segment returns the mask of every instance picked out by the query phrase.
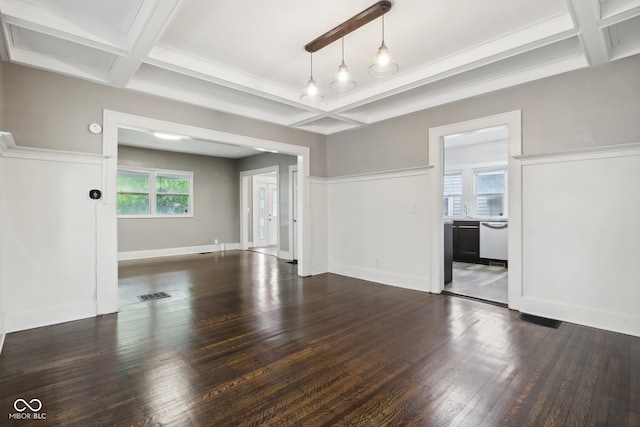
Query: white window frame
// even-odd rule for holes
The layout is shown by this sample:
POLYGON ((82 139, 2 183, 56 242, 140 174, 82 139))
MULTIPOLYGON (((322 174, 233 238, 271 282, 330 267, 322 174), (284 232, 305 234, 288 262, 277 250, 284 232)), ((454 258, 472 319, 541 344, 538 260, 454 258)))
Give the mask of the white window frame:
POLYGON ((502 195, 503 199, 503 213, 502 218, 508 218, 508 171, 507 166, 501 166, 499 167, 493 167, 477 168, 473 169, 473 201, 475 208, 476 216, 483 218, 496 218, 499 216, 481 215, 478 212, 478 175, 480 174, 502 172, 504 175, 504 192, 500 193, 494 193, 482 194, 485 196, 498 195, 502 195))
POLYGON ((148 174, 149 178, 148 188, 149 194, 149 214, 133 214, 117 215, 118 218, 125 218, 129 219, 138 218, 193 218, 194 214, 194 200, 193 177, 193 172, 141 167, 122 166, 118 166, 117 172, 127 172, 148 174), (189 207, 189 213, 173 214, 158 214, 156 204, 157 197, 156 186, 156 178, 158 175, 165 176, 174 176, 188 179, 189 183, 189 195, 188 193, 189 207))
MULTIPOLYGON (((460 196, 461 209, 460 216, 453 215, 445 216, 445 218, 453 219, 454 218, 460 218, 464 217, 465 213, 464 204, 464 177, 463 170, 450 170, 445 172, 444 176, 460 176, 461 186, 461 190, 459 194, 446 194, 445 195, 443 191, 443 197, 446 198, 449 196, 460 196)), ((449 205, 451 208, 453 211, 453 204, 451 201, 449 205)))

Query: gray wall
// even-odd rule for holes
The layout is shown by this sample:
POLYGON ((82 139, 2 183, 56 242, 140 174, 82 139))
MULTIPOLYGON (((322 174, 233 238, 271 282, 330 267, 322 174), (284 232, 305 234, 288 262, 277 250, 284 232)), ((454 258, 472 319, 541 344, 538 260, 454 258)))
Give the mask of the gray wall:
POLYGON ((240 239, 239 234, 239 176, 237 160, 151 150, 123 146, 119 146, 118 164, 123 165, 189 171, 194 172, 194 218, 118 219, 118 252, 212 245, 215 239, 228 243, 238 243, 240 239))
MULTIPOLYGON (((289 251, 289 166, 297 164, 297 156, 272 153, 264 153, 256 155, 243 158, 238 160, 238 165, 239 171, 245 171, 263 168, 278 165, 279 167, 279 226, 280 230, 279 241, 279 248, 284 251, 289 251)), ((250 211, 253 207, 253 203, 249 203, 250 211)), ((252 228, 250 226, 250 235, 252 228)), ((252 212, 249 215, 251 218, 252 212)))
POLYGON ((523 125, 523 154, 536 154, 613 144, 640 142, 640 55, 601 66, 571 72, 488 94, 373 124, 365 128, 329 135, 327 142, 327 171, 329 177, 424 166, 428 165, 428 133, 430 128, 516 110, 522 110, 523 125))
POLYGON ((2 130, 12 133, 17 145, 53 149, 97 153, 101 152, 101 135, 90 134, 86 127, 93 122, 102 123, 103 108, 111 110, 231 133, 309 147, 310 151, 310 175, 326 177, 326 136, 316 134, 239 116, 214 111, 200 107, 130 90, 114 88, 45 71, 3 62, 2 89, 4 104, 12 107, 3 111, 2 130))

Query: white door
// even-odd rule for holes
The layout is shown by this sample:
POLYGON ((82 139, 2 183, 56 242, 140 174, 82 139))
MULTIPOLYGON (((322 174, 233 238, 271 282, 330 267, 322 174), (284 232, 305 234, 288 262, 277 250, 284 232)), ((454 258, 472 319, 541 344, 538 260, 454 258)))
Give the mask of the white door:
POLYGON ((278 245, 278 228, 279 222, 278 217, 279 205, 278 188, 275 183, 269 183, 267 186, 267 228, 268 242, 269 246, 278 245))
POLYGON ((277 204, 277 187, 275 174, 257 175, 253 177, 253 247, 265 247, 271 245, 277 245, 277 240, 278 236, 277 229, 277 217, 278 213, 276 208, 274 220, 274 194, 276 199, 275 203, 277 204))
POLYGON ((298 223, 297 225, 298 209, 297 201, 298 199, 298 172, 294 170, 291 175, 292 207, 291 205, 292 219, 292 258, 297 261, 298 257, 297 242, 298 236, 298 223))

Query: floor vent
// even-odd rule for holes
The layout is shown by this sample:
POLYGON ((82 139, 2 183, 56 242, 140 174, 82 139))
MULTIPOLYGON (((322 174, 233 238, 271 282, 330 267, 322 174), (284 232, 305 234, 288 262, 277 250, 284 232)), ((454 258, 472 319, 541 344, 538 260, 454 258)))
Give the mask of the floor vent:
POLYGON ((561 325, 561 321, 556 320, 537 316, 523 313, 520 314, 520 319, 529 323, 537 324, 538 325, 556 329, 561 325))
POLYGON ((154 293, 143 295, 138 296, 139 300, 144 302, 147 301, 154 300, 171 297, 171 295, 165 292, 157 292, 155 293, 154 293))

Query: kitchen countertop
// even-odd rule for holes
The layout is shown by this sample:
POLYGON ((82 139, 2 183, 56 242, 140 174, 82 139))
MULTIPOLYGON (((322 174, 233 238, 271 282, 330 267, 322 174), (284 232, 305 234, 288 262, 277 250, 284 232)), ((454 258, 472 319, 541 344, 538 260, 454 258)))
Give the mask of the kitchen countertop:
POLYGON ((456 221, 468 221, 489 222, 508 222, 508 218, 498 217, 500 218, 479 218, 469 217, 465 217, 463 218, 445 218, 444 221, 446 223, 456 221))

